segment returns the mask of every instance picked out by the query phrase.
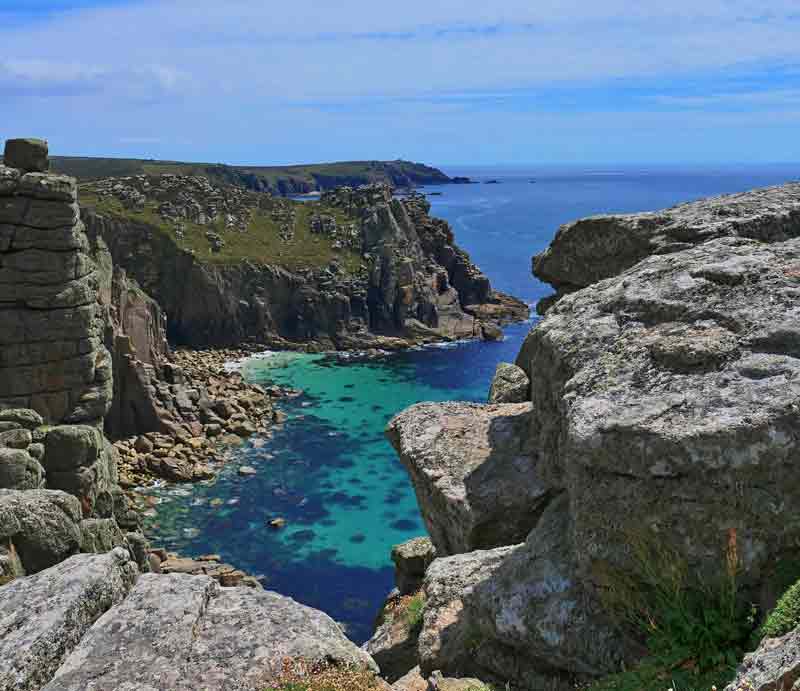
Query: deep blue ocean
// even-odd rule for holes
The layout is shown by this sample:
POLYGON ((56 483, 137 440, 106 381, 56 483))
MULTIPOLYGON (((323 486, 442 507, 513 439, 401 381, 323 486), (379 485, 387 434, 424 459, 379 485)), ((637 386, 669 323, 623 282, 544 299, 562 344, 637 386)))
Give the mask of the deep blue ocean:
MULTIPOLYGON (((484 400, 497 362, 514 360, 531 323, 508 327, 503 343, 470 342, 416 350, 370 361, 332 356, 283 353, 245 363, 244 375, 256 383, 276 383, 304 390, 302 395, 282 404, 290 419, 268 439, 253 439, 244 446, 216 480, 193 487, 169 487, 154 491, 147 529, 151 542, 191 555, 218 553, 235 565, 263 578, 264 586, 331 614, 358 643, 370 637, 376 613, 393 584, 390 552, 392 545, 424 533, 410 481, 382 433, 391 416, 413 403, 430 400, 484 400), (246 463, 259 471, 255 477, 239 478, 236 468, 246 463), (286 526, 278 531, 267 524, 274 518, 286 519, 286 526)), ((552 291, 531 276, 531 256, 546 247, 560 224, 590 214, 654 210, 706 196, 735 192, 800 178, 800 167, 741 167, 722 169, 543 169, 501 168, 445 169, 449 175, 468 175, 481 184, 424 188, 431 195, 432 213, 452 223, 457 241, 492 280, 493 286, 533 304, 552 291)))

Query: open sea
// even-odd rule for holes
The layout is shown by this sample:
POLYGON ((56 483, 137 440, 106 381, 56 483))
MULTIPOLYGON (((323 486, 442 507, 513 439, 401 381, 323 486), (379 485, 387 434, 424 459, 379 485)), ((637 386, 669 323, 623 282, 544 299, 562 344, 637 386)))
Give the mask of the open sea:
MULTIPOLYGON (((240 568, 263 578, 265 586, 330 614, 359 644, 371 636, 377 611, 394 584, 390 552, 392 545, 425 533, 409 479, 382 433, 389 418, 409 405, 423 401, 461 400, 484 401, 497 362, 513 361, 532 322, 507 327, 503 343, 469 342, 424 348, 369 361, 335 356, 282 353, 244 363, 243 372, 249 380, 263 384, 275 383, 303 390, 303 395, 280 404, 290 419, 269 440, 253 439, 236 452, 238 457, 213 481, 195 486, 167 487, 152 491, 156 503, 145 528, 152 543, 190 555, 216 553, 240 568), (246 463, 259 471, 252 477, 238 477, 237 468, 246 463), (286 526, 278 531, 267 525, 272 518, 285 518, 286 526)), ((742 191, 800 178, 800 166, 730 167, 724 169, 628 168, 614 169, 500 168, 444 169, 450 175, 468 175, 482 184, 423 188, 431 195, 432 213, 451 222, 458 242, 491 279, 493 286, 533 304, 552 291, 531 276, 531 256, 545 248, 561 223, 596 213, 650 211, 706 196, 742 191)))

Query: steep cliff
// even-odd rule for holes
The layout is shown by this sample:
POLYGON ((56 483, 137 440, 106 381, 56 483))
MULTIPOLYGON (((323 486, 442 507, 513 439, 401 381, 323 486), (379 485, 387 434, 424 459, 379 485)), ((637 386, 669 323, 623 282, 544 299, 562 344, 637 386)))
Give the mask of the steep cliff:
POLYGON ((428 215, 429 207, 423 198, 395 199, 388 187, 344 188, 324 195, 319 202, 303 204, 230 188, 216 187, 196 177, 146 176, 91 184, 82 189, 82 199, 90 208, 85 216, 90 235, 103 237, 117 266, 123 267, 166 312, 170 340, 193 346, 226 345, 249 341, 278 346, 318 349, 397 348, 417 343, 497 334, 495 324, 527 317, 527 307, 514 299, 492 291, 488 280, 455 244, 450 226, 428 215))
MULTIPOLYGON (((439 555, 519 544, 521 525, 530 529, 524 542, 474 584, 445 629, 448 637, 470 637, 479 642, 467 658, 447 648, 418 649, 424 672, 436 666, 453 673, 470 669, 535 690, 549 677, 552 688, 569 688, 574 680, 609 673, 638 649, 610 617, 602 596, 611 573, 637 577, 636 545, 654 545, 708 583, 733 570, 743 600, 769 605, 766 585, 778 565, 792 562, 800 527, 790 509, 800 498, 796 459, 800 451, 796 430, 800 425, 800 322, 797 306, 800 259, 800 185, 791 185, 694 203, 656 214, 588 219, 565 226, 535 263, 536 272, 560 289, 561 296, 527 338, 516 363, 530 378, 528 404, 475 405, 427 404, 408 409, 390 424, 389 436, 408 467, 439 555), (508 510, 495 512, 487 497, 507 486, 508 510)), ((420 641, 442 637, 434 619, 427 620, 420 641)))

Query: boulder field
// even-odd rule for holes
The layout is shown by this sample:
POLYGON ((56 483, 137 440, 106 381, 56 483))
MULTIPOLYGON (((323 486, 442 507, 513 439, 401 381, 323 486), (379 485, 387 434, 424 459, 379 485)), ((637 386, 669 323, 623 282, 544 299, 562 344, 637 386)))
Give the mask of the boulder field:
MULTIPOLYGON (((681 556, 693 573, 713 578, 725 572, 726 554, 734 554, 739 586, 766 610, 771 606, 768 582, 777 566, 794 558, 800 527, 792 509, 800 499, 797 465, 800 441, 800 183, 696 202, 658 213, 588 218, 561 228, 549 248, 533 260, 536 275, 555 285, 558 294, 546 302, 546 316, 531 330, 514 365, 499 368, 489 404, 421 404, 402 412, 386 430, 413 482, 438 557, 429 568, 422 588, 432 605, 419 635, 418 660, 423 673, 473 674, 524 689, 563 688, 614 671, 637 656, 637 648, 609 618, 600 597, 603 574, 632 572, 635 541, 653 542, 681 556), (466 585, 449 597, 448 618, 441 624, 442 582, 456 588, 461 574, 466 585)), ((769 649, 762 655, 773 661, 781 658, 769 649)), ((796 636, 783 644, 796 652, 796 636)))

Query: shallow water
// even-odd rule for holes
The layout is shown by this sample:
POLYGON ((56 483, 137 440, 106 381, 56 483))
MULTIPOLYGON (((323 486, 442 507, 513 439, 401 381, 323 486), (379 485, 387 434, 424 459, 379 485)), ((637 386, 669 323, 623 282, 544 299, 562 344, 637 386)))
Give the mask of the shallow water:
MULTIPOLYGON (((159 502, 146 528, 153 542, 187 554, 218 553, 237 566, 264 578, 265 586, 325 611, 345 625, 351 637, 360 642, 371 636, 374 617, 392 583, 390 546, 425 532, 407 475, 382 433, 390 417, 412 403, 427 400, 484 400, 496 363, 514 360, 530 323, 506 328, 506 340, 500 343, 469 342, 415 350, 375 360, 318 355, 281 354, 248 362, 242 371, 250 381, 275 383, 303 390, 302 396, 281 403, 290 418, 269 440, 254 439, 237 451, 235 459, 216 480, 193 487, 167 488, 153 492, 159 502), (254 477, 240 478, 235 470, 244 463, 258 470, 254 477), (285 518, 286 527, 277 531, 267 525, 272 518, 285 518)), ((532 302, 551 292, 530 276, 530 256, 546 246, 559 224, 592 213, 652 210, 693 198, 782 182, 796 175, 787 167, 746 171, 628 171, 492 170, 447 172, 499 179, 502 184, 428 188, 444 194, 431 198, 433 213, 452 222, 459 242, 488 275, 495 287, 532 302)))

